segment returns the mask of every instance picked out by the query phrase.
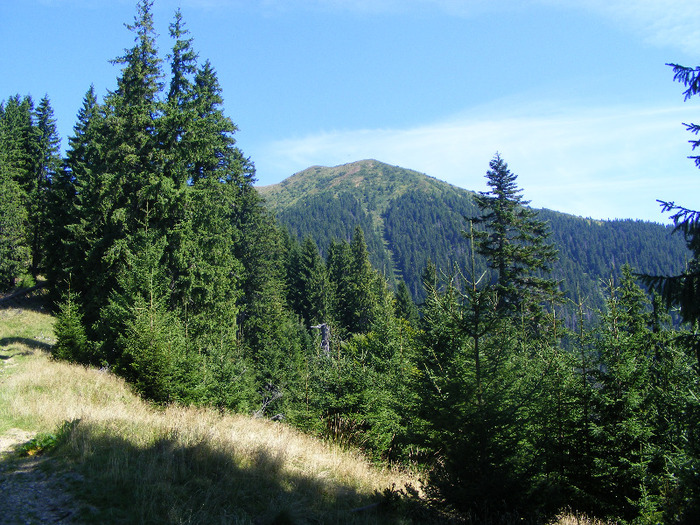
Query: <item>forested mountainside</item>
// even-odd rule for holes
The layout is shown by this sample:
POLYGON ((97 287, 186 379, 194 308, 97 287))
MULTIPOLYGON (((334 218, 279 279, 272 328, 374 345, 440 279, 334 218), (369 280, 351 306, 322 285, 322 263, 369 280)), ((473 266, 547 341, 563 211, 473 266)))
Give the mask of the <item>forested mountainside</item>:
MULTIPOLYGON (((324 255, 332 239, 350 239, 356 226, 361 226, 364 231, 372 263, 391 281, 404 280, 416 300, 421 303, 425 296, 420 276, 430 260, 439 269, 446 271, 456 264, 463 268, 470 257, 470 242, 462 232, 470 229, 466 219, 478 215, 473 193, 421 173, 370 159, 334 167, 311 167, 275 185, 259 187, 258 191, 283 225, 300 240, 310 235, 324 255)), ((550 224, 553 242, 559 253, 559 261, 553 266, 553 276, 562 282, 562 287, 571 299, 583 298, 596 308, 604 303, 601 282, 609 279, 611 271, 618 271, 626 263, 639 272, 670 275, 681 272, 690 256, 682 235, 672 235, 672 227, 638 220, 593 220, 542 208, 538 216, 550 224)), ((478 257, 476 270, 485 270, 485 262, 478 257)))

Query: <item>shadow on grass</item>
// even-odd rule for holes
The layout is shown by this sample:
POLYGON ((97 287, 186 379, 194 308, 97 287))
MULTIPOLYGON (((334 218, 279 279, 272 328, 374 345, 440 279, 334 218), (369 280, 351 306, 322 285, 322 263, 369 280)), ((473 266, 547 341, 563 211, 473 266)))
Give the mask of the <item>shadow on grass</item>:
POLYGON ((336 481, 327 473, 313 475, 287 471, 284 454, 262 449, 239 454, 234 445, 215 445, 204 439, 196 443, 184 444, 175 436, 157 439, 146 446, 139 446, 107 431, 102 426, 77 420, 63 427, 67 430, 60 433, 55 453, 69 461, 81 475, 71 488, 76 495, 98 511, 97 515, 84 516, 85 521, 104 523, 211 523, 272 524, 313 524, 317 523, 362 524, 368 523, 405 524, 438 522, 427 518, 430 514, 419 501, 401 497, 397 491, 387 491, 383 494, 362 494, 352 487, 336 481))
POLYGON ((3 361, 12 359, 14 357, 21 356, 25 356, 32 355, 32 352, 28 351, 18 351, 14 352, 10 351, 6 351, 1 345, 3 343, 0 343, 0 360, 4 360, 3 361))
POLYGON ((31 352, 23 351, 15 351, 10 355, 5 352, 12 352, 12 350, 7 348, 18 343, 24 345, 32 350, 37 350, 47 352, 51 352, 52 345, 46 342, 30 338, 18 337, 6 337, 4 338, 0 338, 0 358, 7 359, 18 355, 22 356, 31 354, 31 352))
POLYGON ((18 289, 8 292, 0 294, 0 310, 7 310, 17 308, 45 313, 50 311, 51 309, 47 296, 46 282, 42 282, 36 286, 30 288, 18 289))

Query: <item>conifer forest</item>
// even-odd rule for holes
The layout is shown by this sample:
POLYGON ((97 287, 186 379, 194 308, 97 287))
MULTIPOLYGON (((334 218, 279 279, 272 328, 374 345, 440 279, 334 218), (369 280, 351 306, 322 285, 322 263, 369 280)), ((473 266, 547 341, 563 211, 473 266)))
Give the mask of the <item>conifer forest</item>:
MULTIPOLYGON (((474 195, 461 224, 462 260, 452 266, 417 249, 405 235, 401 252, 420 278, 407 283, 400 272, 381 270, 369 242, 381 244, 369 223, 355 225, 350 233, 291 231, 278 220, 255 187, 255 163, 237 147, 235 122, 226 114, 215 66, 199 57, 180 11, 174 13, 168 40, 155 38, 151 0, 140 0, 132 23, 133 45, 112 61, 120 68, 115 87, 99 101, 93 86, 87 89, 64 155, 48 95, 36 103, 30 96, 10 95, 0 104, 0 289, 45 286, 56 314, 54 358, 112 370, 153 403, 205 406, 271 419, 360 450, 377 462, 415 467, 425 481, 425 500, 476 524, 507 515, 542 521, 565 509, 626 523, 700 523, 700 212, 668 201, 661 204, 673 223, 673 238, 686 255, 673 266, 649 269, 627 265, 600 269, 600 302, 590 301, 567 281, 573 272, 552 272, 559 259, 548 216, 530 208, 513 170, 497 152, 484 170, 489 190, 474 195), (167 40, 166 54, 157 49, 167 40)), ((669 66, 669 78, 683 86, 686 99, 700 95, 700 67, 669 66)), ((700 125, 687 124, 691 137, 697 137, 700 125)), ((395 232, 401 225, 401 217, 389 217, 395 232)))

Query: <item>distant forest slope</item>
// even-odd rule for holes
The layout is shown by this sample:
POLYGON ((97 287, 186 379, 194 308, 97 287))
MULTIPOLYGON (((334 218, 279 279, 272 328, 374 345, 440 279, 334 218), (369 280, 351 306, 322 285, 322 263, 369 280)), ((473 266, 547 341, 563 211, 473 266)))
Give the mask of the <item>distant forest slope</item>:
MULTIPOLYGON (((415 171, 385 164, 374 160, 365 160, 331 168, 315 166, 298 173, 278 184, 257 188, 270 208, 291 233, 301 240, 309 235, 315 241, 324 255, 332 238, 349 240, 357 224, 363 228, 373 264, 394 284, 398 278, 405 281, 417 302, 424 300, 420 276, 430 259, 440 271, 448 273, 457 265, 464 270, 470 258, 470 244, 462 232, 470 228, 464 217, 475 217, 478 212, 473 199, 474 193, 451 185, 415 171)), ((559 261, 553 271, 554 277, 562 281, 562 287, 571 299, 584 298, 590 306, 597 307, 603 303, 601 283, 627 263, 637 271, 656 274, 677 274, 682 270, 689 254, 681 235, 671 235, 672 227, 636 220, 599 221, 543 209, 539 215, 551 225, 552 239, 559 251, 559 261)), ((485 263, 477 258, 476 269, 479 274, 485 269, 485 263)), ((523 195, 528 198, 526 187, 523 195)))

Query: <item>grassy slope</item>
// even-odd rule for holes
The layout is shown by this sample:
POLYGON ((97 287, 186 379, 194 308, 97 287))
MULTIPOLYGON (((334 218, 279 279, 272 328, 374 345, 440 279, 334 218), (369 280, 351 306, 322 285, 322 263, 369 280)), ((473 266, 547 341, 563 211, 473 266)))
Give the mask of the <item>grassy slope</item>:
POLYGON ((403 473, 377 469, 358 455, 309 437, 280 424, 239 415, 223 415, 213 410, 176 407, 158 409, 137 398, 122 380, 106 372, 54 361, 46 354, 52 339, 52 318, 42 311, 14 307, 0 309, 0 434, 17 427, 32 432, 58 432, 58 445, 50 453, 56 460, 79 472, 72 490, 90 507, 98 509, 81 517, 88 522, 109 523, 411 523, 394 512, 389 515, 378 510, 349 512, 382 499, 376 495, 395 484, 399 488, 412 479, 403 473))

